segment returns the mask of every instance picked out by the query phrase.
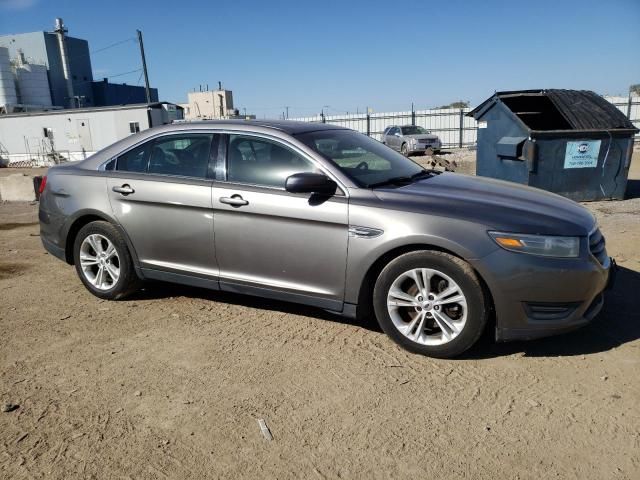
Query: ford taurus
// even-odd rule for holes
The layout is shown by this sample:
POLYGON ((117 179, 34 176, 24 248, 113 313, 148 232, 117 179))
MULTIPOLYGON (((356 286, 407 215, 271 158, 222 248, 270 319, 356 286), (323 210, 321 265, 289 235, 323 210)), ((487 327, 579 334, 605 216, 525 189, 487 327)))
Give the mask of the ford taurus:
POLYGON ((75 267, 81 281, 92 294, 103 299, 120 300, 140 287, 142 281, 152 279, 308 304, 347 316, 375 316, 385 333, 407 350, 435 357, 453 357, 469 349, 490 324, 497 341, 534 338, 567 331, 590 322, 602 308, 611 262, 593 216, 584 207, 557 195, 512 183, 427 170, 388 147, 360 133, 330 125, 276 121, 215 121, 167 125, 137 133, 80 162, 51 167, 42 185, 39 214, 42 241, 47 251, 75 267))

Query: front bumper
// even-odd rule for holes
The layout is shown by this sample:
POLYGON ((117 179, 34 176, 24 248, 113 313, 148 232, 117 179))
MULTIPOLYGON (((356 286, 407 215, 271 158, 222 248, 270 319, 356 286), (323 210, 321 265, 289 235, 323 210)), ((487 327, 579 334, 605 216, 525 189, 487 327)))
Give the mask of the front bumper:
POLYGON ((409 145, 410 152, 413 153, 422 153, 426 152, 429 148, 436 151, 441 149, 441 144, 440 142, 436 142, 432 144, 417 144, 409 145))
POLYGON ((604 304, 604 291, 613 278, 611 271, 615 269, 615 262, 610 261, 600 264, 596 258, 589 254, 573 259, 548 258, 515 253, 500 249, 481 259, 474 265, 487 284, 492 295, 496 314, 496 340, 503 341, 534 339, 567 332, 588 324, 598 315, 604 304))

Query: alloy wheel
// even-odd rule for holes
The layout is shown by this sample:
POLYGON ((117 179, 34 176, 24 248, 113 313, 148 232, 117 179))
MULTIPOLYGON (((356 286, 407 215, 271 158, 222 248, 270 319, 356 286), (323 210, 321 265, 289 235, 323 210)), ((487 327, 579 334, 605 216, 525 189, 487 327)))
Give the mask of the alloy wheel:
POLYGON ((414 342, 424 345, 442 345, 451 341, 461 333, 466 323, 468 311, 466 298, 460 286, 450 277, 439 270, 428 268, 416 268, 403 273, 396 278, 389 289, 387 297, 387 309, 395 328, 403 335, 414 342))
POLYGON ((80 265, 84 276, 94 287, 100 290, 108 290, 114 287, 120 276, 120 260, 117 250, 111 241, 105 236, 98 234, 91 234, 84 239, 80 247, 80 265))

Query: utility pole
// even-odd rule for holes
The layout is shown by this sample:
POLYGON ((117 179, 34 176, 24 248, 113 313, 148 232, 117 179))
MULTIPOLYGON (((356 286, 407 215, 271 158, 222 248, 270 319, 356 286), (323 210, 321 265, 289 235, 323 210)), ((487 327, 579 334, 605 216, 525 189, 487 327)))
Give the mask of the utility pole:
POLYGON ((286 119, 290 118, 289 117, 289 106, 285 106, 286 112, 286 119))
POLYGON ((139 30, 137 30, 137 34, 142 62, 143 71, 145 83, 146 100, 148 104, 151 103, 150 89, 147 69, 143 41, 142 36, 142 32, 139 30))

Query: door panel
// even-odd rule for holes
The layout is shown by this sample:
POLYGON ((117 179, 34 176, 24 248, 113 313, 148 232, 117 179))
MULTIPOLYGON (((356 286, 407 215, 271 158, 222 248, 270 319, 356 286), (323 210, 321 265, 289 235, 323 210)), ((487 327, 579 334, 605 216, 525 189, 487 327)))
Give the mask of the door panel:
POLYGON ((183 132, 165 134, 135 147, 118 156, 114 171, 110 171, 107 183, 112 210, 132 241, 142 268, 174 273, 195 275, 209 279, 217 277, 218 271, 215 256, 213 238, 213 213, 211 200, 212 170, 220 136, 207 132, 183 132))
POLYGON ((348 205, 346 197, 336 197, 319 203, 307 195, 290 194, 281 190, 235 185, 221 182, 214 184, 213 197, 216 253, 220 271, 221 289, 239 290, 231 285, 263 288, 282 293, 300 294, 325 299, 320 303, 280 295, 281 298, 319 305, 328 308, 341 309, 344 294, 348 233, 348 205), (240 198, 248 203, 238 206, 229 205, 220 199, 240 198))
POLYGON ((398 137, 394 135, 397 130, 396 128, 392 128, 389 132, 389 134, 387 138, 387 145, 396 150, 398 149, 398 137))
POLYGON ((109 196, 114 214, 131 239, 142 267, 178 273, 186 273, 215 278, 219 272, 215 261, 213 237, 213 216, 211 200, 211 180, 176 178, 124 172, 113 172, 113 176, 107 179, 109 196), (127 193, 126 185, 133 189, 133 193, 127 193), (123 190, 123 186, 125 193, 120 193, 112 189, 123 190))

